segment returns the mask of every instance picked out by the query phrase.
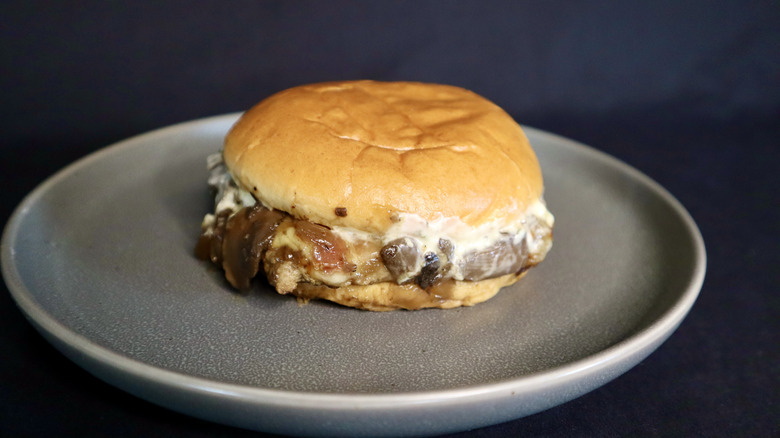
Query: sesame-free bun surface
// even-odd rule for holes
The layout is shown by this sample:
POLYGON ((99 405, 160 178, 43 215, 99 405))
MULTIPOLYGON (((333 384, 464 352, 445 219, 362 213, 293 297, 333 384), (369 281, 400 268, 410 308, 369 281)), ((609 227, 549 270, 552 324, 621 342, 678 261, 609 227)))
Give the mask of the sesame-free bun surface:
POLYGON ((472 226, 499 219, 520 217, 528 205, 540 198, 543 190, 541 171, 536 157, 519 125, 498 106, 474 93, 454 86, 406 82, 349 81, 305 85, 289 89, 268 97, 245 113, 226 136, 223 153, 227 167, 243 187, 268 206, 317 223, 343 226, 380 234, 392 225, 396 213, 414 213, 427 220, 453 216, 472 226))
POLYGON ((473 282, 465 281, 447 280, 434 285, 428 291, 412 283, 401 284, 385 282, 368 285, 349 285, 336 288, 309 283, 299 283, 292 294, 305 301, 313 299, 325 299, 349 307, 373 311, 408 310, 416 310, 426 308, 436 308, 447 309, 478 304, 495 296, 501 288, 512 284, 524 276, 525 272, 473 282))

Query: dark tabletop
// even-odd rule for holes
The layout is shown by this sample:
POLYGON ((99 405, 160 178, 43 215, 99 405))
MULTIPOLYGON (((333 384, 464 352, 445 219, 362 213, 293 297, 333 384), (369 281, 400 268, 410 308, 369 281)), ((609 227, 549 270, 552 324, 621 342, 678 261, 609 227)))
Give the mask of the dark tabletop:
MULTIPOLYGON (((578 140, 629 163, 662 184, 688 209, 703 234, 708 254, 708 271, 699 299, 678 330, 656 352, 619 378, 571 402, 516 421, 452 435, 458 437, 548 436, 780 436, 780 364, 778 326, 780 202, 780 4, 771 1, 541 2, 180 2, 129 2, 124 6, 95 2, 8 1, 0 3, 2 119, 0 224, 5 223, 26 193, 66 164, 125 137, 186 120, 242 110, 277 90, 304 83, 344 79, 413 80, 453 84, 472 89, 501 105, 519 122, 578 140)), ((97 379, 62 356, 27 323, 3 284, 0 288, 0 436, 117 436, 238 437, 258 434, 191 418, 142 401, 97 379)))

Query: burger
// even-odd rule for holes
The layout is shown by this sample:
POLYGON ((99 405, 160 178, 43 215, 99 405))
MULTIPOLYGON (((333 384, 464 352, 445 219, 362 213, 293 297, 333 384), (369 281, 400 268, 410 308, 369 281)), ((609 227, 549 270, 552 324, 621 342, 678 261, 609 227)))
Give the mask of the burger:
POLYGON ((455 86, 409 82, 382 82, 365 80, 313 84, 295 87, 272 95, 244 113, 226 135, 222 152, 208 157, 209 183, 215 194, 215 212, 205 215, 196 253, 222 268, 229 283, 239 290, 249 289, 258 273, 279 293, 295 295, 302 302, 322 298, 349 307, 378 311, 398 309, 445 308, 474 305, 493 297, 502 287, 512 284, 545 258, 552 245, 553 217, 543 201, 543 182, 539 163, 521 127, 500 107, 477 94, 455 86))

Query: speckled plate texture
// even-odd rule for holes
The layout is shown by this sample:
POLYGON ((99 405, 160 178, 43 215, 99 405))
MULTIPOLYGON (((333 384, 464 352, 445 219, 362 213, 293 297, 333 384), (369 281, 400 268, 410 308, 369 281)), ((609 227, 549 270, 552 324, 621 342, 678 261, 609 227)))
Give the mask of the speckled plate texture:
POLYGON ((303 306, 261 284, 249 294, 236 294, 226 285, 221 272, 192 256, 201 218, 213 206, 206 185, 206 156, 220 150, 222 138, 237 117, 237 113, 180 124, 131 138, 86 157, 46 180, 22 202, 3 231, 2 272, 15 301, 34 326, 60 351, 99 378, 151 402, 201 418, 245 428, 292 435, 368 436, 437 434, 485 426, 525 416, 568 401, 610 381, 645 358, 673 332, 694 303, 704 277, 706 256, 700 232, 682 206, 665 190, 635 169, 591 148, 529 127, 527 133, 540 159, 545 177, 547 203, 556 217, 554 246, 546 261, 491 300, 471 308, 370 313, 318 301, 303 306))

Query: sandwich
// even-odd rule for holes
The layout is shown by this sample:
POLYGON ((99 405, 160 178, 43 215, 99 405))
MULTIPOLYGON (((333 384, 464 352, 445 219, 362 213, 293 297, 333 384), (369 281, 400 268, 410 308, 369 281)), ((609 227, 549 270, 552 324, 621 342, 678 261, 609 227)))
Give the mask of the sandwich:
POLYGON ((454 86, 411 82, 385 82, 361 80, 303 85, 273 94, 244 113, 227 133, 221 152, 208 157, 209 184, 215 195, 215 212, 206 214, 195 253, 222 268, 228 282, 238 290, 248 290, 262 276, 280 294, 291 294, 303 302, 318 298, 351 307, 375 311, 470 306, 491 298, 502 288, 514 283, 544 259, 551 247, 554 219, 543 200, 543 180, 538 160, 521 127, 501 107, 468 90, 454 86))

